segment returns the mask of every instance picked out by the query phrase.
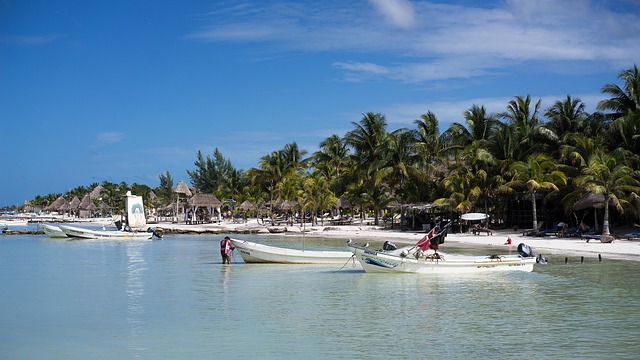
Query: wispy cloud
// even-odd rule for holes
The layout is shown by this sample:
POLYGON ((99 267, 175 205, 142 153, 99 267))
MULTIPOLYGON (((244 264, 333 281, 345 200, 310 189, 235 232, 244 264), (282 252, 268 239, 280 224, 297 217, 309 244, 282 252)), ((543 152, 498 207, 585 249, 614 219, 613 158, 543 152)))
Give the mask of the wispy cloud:
POLYGON ((0 43, 16 45, 38 45, 51 43, 55 41, 60 36, 56 35, 4 35, 0 37, 0 43))
POLYGON ((97 134, 96 141, 96 146, 100 146, 118 143, 122 141, 123 140, 125 136, 123 133, 117 132, 105 132, 97 134))
POLYGON ((344 56, 357 55, 360 61, 335 61, 332 66, 345 71, 346 78, 360 81, 372 77, 382 77, 399 81, 418 82, 436 79, 465 78, 494 74, 499 68, 532 62, 553 63, 572 61, 620 66, 627 65, 640 57, 640 5, 626 1, 624 10, 603 7, 612 3, 581 0, 568 2, 511 0, 478 5, 441 4, 424 1, 393 0, 371 0, 362 8, 342 2, 300 3, 271 3, 221 9, 202 18, 209 24, 187 36, 192 40, 222 42, 249 41, 271 45, 274 49, 323 52, 340 51, 344 56), (385 53, 385 63, 366 60, 367 53, 379 55, 385 53))
POLYGON ((416 23, 416 18, 413 5, 410 1, 404 0, 370 0, 369 2, 373 5, 376 10, 393 25, 402 28, 407 29, 413 27, 416 23))

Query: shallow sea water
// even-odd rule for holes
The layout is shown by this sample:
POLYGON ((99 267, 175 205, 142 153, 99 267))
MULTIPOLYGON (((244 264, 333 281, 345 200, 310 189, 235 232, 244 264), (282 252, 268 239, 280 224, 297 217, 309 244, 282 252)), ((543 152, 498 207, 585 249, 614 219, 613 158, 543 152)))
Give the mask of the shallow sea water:
MULTIPOLYGON (((298 359, 310 356, 317 358, 370 359, 398 358, 413 359, 528 358, 633 359, 640 353, 640 262, 590 258, 570 257, 566 265, 563 257, 548 257, 550 265, 536 267, 533 273, 512 273, 453 276, 429 276, 409 274, 367 274, 357 264, 313 265, 244 264, 236 251, 231 266, 221 266, 218 245, 221 235, 167 235, 163 240, 134 242, 49 239, 45 236, 0 236, 0 359, 298 359)), ((301 248, 301 237, 242 235, 237 237, 269 244, 301 248)), ((344 249, 343 239, 305 239, 305 248, 344 249)), ((482 254, 496 250, 445 245, 443 251, 482 254)))

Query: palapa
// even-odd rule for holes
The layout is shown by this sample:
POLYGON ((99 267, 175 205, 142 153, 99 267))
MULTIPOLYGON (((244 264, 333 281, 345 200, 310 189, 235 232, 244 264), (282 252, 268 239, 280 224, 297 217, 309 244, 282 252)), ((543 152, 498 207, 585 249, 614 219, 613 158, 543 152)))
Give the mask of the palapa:
POLYGON ((173 190, 173 192, 179 194, 183 194, 187 196, 187 197, 191 197, 193 195, 186 184, 185 184, 183 180, 180 180, 176 186, 173 190))
POLYGON ((245 200, 239 207, 240 210, 245 211, 250 211, 255 209, 255 207, 249 200, 245 200))
POLYGON ((280 204, 280 208, 284 211, 288 211, 292 210, 296 205, 297 207, 298 202, 296 201, 285 200, 280 204))
POLYGON ((588 208, 604 208, 605 202, 605 198, 603 194, 598 194, 591 192, 589 192, 576 202, 573 206, 574 210, 582 210, 588 208))
POLYGON ((60 196, 53 202, 53 203, 49 205, 48 209, 51 210, 57 211, 60 210, 63 205, 66 206, 70 205, 69 204, 67 200, 64 197, 60 196))
POLYGON ((212 194, 194 194, 187 202, 189 206, 194 207, 209 207, 218 208, 223 204, 212 194))
POLYGON ((84 210, 92 210, 89 208, 91 203, 92 204, 93 204, 95 208, 95 204, 91 201, 90 195, 85 195, 83 199, 80 203, 78 207, 79 209, 84 210))
POLYGON ((74 196, 74 197, 69 204, 70 209, 78 209, 79 205, 80 205, 80 201, 78 197, 76 196, 74 196))
POLYGON ((97 185, 91 192, 89 195, 90 195, 91 200, 100 198, 103 188, 101 185, 97 185))

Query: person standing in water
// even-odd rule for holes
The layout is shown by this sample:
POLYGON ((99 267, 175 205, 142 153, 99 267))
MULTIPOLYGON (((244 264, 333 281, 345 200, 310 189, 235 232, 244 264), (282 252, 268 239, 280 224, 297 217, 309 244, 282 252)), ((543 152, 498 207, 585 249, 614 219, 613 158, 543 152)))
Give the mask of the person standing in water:
POLYGON ((220 251, 222 259, 222 264, 226 264, 224 263, 230 264, 230 255, 232 250, 235 249, 232 244, 229 236, 225 236, 225 237, 220 243, 220 251))

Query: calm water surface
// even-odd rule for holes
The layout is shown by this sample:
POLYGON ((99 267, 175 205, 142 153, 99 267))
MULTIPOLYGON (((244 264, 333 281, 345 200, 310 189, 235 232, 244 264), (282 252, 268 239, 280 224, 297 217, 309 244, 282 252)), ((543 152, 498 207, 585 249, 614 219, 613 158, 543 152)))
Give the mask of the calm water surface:
MULTIPOLYGON (((488 274, 467 276, 428 276, 408 274, 367 274, 357 265, 279 265, 245 264, 236 252, 232 266, 221 266, 218 245, 221 236, 167 235, 164 240, 139 242, 56 240, 41 236, 0 236, 0 359, 272 359, 329 358, 362 359, 404 358, 466 359, 470 358, 615 359, 636 358, 640 352, 640 286, 638 262, 588 258, 581 264, 579 258, 550 257, 551 264, 529 273, 488 274)), ((301 238, 245 236, 247 240, 300 248, 301 238)), ((342 240, 305 239, 305 248, 344 249, 342 240)), ((484 254, 495 250, 458 248, 446 244, 446 251, 484 254)))

